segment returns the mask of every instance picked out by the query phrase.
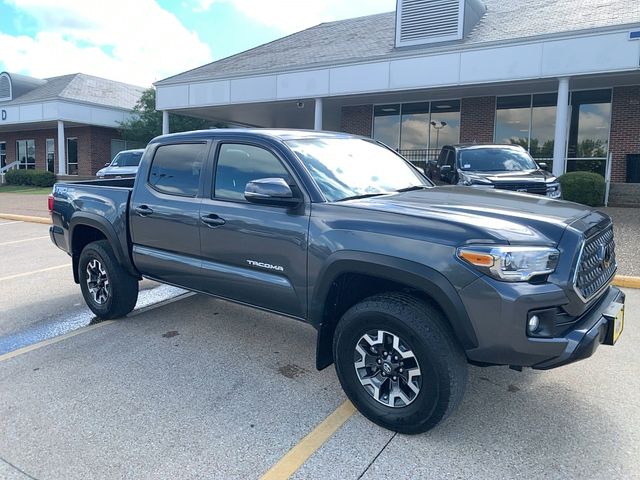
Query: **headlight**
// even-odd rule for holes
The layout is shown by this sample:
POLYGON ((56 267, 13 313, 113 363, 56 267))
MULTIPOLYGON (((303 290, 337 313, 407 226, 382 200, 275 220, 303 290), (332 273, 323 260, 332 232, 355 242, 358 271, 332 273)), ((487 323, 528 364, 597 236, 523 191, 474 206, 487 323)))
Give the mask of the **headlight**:
POLYGON ((550 197, 551 198, 561 198, 561 187, 559 183, 550 183, 548 184, 547 185, 547 189, 546 196, 550 197))
POLYGON ((458 248, 457 253, 458 257, 487 274, 499 280, 514 282, 528 281, 534 277, 552 273, 558 264, 559 252, 556 248, 529 246, 470 246, 458 248))

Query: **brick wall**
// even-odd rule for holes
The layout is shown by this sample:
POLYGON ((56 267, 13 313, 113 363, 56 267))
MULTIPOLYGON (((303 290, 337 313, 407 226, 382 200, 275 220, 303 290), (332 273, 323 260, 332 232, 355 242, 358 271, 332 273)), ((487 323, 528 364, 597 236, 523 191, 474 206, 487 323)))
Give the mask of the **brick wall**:
POLYGON ((461 104, 460 143, 492 143, 494 140, 494 129, 496 109, 496 97, 491 96, 487 97, 481 97, 463 98, 461 104))
POLYGON ((612 155, 612 182, 626 182, 626 154, 640 153, 640 85, 633 86, 616 87, 613 91, 610 143, 610 151, 612 155))
MULTIPOLYGON (((108 128, 88 126, 84 127, 71 127, 65 128, 65 138, 77 137, 78 141, 78 175, 83 176, 89 176, 93 175, 108 162, 111 160, 111 139, 120 139, 117 130, 108 128)), ((46 139, 54 139, 54 173, 58 173, 58 152, 57 129, 48 129, 44 130, 37 130, 0 133, 0 142, 6 142, 7 163, 11 163, 17 159, 16 144, 17 140, 35 140, 36 155, 36 169, 46 170, 46 139)))
POLYGON ((372 136, 373 106, 371 105, 361 105, 359 106, 346 106, 342 107, 341 118, 341 124, 340 129, 342 132, 370 137, 372 136))

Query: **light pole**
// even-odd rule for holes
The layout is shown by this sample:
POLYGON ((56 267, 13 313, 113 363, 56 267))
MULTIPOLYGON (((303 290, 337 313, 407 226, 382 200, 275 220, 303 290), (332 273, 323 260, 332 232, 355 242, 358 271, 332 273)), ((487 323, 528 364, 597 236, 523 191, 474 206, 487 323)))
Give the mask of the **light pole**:
POLYGON ((447 123, 443 121, 438 122, 434 121, 429 122, 433 128, 436 129, 436 151, 439 147, 439 131, 447 125, 447 123))

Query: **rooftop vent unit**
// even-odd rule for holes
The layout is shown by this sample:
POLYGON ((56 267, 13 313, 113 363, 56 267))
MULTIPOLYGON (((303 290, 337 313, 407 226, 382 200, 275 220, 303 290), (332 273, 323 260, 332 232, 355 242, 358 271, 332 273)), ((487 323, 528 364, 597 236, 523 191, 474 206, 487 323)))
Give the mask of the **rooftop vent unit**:
POLYGON ((397 0, 396 21, 396 47, 400 47, 459 40, 463 39, 475 26, 486 11, 484 4, 479 0, 397 0))

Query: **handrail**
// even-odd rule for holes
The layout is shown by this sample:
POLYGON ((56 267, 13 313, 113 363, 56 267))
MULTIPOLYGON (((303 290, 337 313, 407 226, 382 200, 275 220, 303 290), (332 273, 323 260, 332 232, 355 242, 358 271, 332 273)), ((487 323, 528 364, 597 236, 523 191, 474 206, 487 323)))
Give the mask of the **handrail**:
POLYGON ((20 163, 20 161, 15 161, 13 162, 8 164, 4 167, 0 168, 0 174, 4 174, 5 173, 9 170, 15 168, 17 168, 20 163))

